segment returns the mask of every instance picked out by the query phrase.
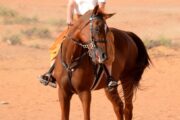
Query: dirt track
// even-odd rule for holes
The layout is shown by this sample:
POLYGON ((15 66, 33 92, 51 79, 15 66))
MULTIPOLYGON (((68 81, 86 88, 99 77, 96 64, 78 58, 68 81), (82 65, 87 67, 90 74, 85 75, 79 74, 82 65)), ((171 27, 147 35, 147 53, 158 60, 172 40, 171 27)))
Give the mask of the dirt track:
MULTIPOLYGON (((48 49, 37 49, 24 46, 12 46, 2 42, 0 42, 0 116, 0 120, 32 120, 30 119, 39 120, 60 120, 60 109, 57 94, 57 90, 50 87, 46 87, 40 84, 37 77, 47 69, 49 64, 48 57, 48 49)), ((180 66, 180 48, 169 48, 161 46, 148 50, 154 65, 145 71, 141 84, 141 90, 138 91, 134 100, 134 120, 180 120, 180 78, 179 70, 180 66)), ((180 2, 177 0, 159 0, 148 2, 141 0, 137 3, 132 2, 132 0, 124 1, 117 1, 113 0, 107 3, 114 8, 108 7, 108 11, 114 12, 118 13, 114 17, 108 20, 109 25, 126 30, 130 30, 138 34, 142 38, 147 38, 154 39, 162 35, 171 39, 175 43, 179 43, 180 39, 180 22, 180 7, 179 9, 180 2)), ((0 1, 0 4, 16 9, 22 13, 36 14, 43 19, 47 19, 47 14, 51 17, 55 18, 60 11, 65 11, 65 3, 61 2, 58 6, 58 0, 51 1, 51 0, 38 1, 32 0, 27 0, 26 2, 18 0, 10 1, 12 0, 8 0, 4 1, 0 1)), ((105 96, 103 90, 93 92, 92 107, 91 112, 92 120, 114 120, 116 119, 111 105, 105 96)), ((76 94, 72 99, 70 120, 81 120, 83 117, 81 104, 76 94)), ((0 31, 3 31, 3 26, 2 24, 0 31)), ((47 42, 46 45, 47 47, 50 42, 47 42)), ((60 14, 61 17, 66 14, 60 14)))

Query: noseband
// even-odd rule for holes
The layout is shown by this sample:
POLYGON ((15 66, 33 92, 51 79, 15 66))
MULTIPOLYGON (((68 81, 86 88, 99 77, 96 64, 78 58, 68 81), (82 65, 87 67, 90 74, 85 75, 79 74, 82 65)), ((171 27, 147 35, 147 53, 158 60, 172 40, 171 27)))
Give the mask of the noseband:
MULTIPOLYGON (((93 25, 93 20, 100 19, 98 20, 103 20, 103 18, 99 16, 91 16, 89 20, 90 22, 90 28, 91 40, 90 38, 91 43, 93 46, 93 48, 97 47, 96 43, 99 43, 97 42, 102 43, 106 43, 107 41, 106 42, 106 38, 104 35, 104 39, 101 40, 101 39, 98 40, 94 38, 94 34, 95 32, 99 33, 100 32, 99 29, 94 28, 93 25)), ((107 24, 103 21, 105 26, 104 30, 106 35, 107 31, 107 24)))

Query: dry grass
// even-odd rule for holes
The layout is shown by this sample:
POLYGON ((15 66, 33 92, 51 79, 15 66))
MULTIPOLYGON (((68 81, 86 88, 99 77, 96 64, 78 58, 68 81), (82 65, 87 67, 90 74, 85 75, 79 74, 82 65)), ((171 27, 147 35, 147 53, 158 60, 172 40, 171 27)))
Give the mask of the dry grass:
POLYGON ((22 44, 21 40, 21 36, 18 34, 12 34, 14 35, 10 35, 3 38, 3 42, 4 41, 11 45, 21 45, 22 44))
POLYGON ((154 40, 146 39, 145 38, 144 43, 147 49, 150 49, 155 47, 160 46, 172 47, 173 45, 171 40, 163 36, 162 36, 158 37, 158 38, 154 40))
POLYGON ((18 15, 19 14, 15 11, 6 7, 2 6, 0 6, 0 16, 7 17, 14 17, 18 15))

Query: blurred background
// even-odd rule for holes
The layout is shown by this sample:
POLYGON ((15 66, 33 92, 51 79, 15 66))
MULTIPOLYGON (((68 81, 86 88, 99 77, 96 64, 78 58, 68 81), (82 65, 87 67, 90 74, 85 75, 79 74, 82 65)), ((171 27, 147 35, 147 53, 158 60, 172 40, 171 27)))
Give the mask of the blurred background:
MULTIPOLYGON (((60 120, 60 109, 58 101, 57 90, 50 87, 41 85, 38 80, 37 77, 46 71, 49 66, 49 56, 48 49, 52 43, 63 30, 66 26, 66 16, 67 0, 0 0, 0 120, 50 120, 60 120)), ((134 99, 134 120, 180 120, 180 96, 179 91, 180 82, 179 80, 180 76, 179 72, 180 64, 180 0, 107 0, 106 9, 106 13, 116 13, 112 18, 107 19, 108 26, 136 33, 144 42, 147 48, 153 63, 151 67, 145 71, 142 79, 141 88, 137 93, 134 99)), ((93 120, 114 120, 116 119, 111 105, 105 96, 103 90, 100 90, 93 93, 91 116, 93 120)), ((70 119, 75 120, 81 120, 83 117, 81 104, 77 96, 75 95, 72 100, 72 106, 70 119)), ((121 94, 121 89, 118 90, 121 94)))

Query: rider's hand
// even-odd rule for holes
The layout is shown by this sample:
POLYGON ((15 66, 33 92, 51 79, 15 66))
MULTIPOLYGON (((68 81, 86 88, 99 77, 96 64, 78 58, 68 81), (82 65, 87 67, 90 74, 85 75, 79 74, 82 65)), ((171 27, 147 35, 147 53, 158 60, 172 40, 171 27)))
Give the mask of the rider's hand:
POLYGON ((73 24, 72 22, 71 22, 67 22, 67 24, 68 28, 74 25, 73 24))

